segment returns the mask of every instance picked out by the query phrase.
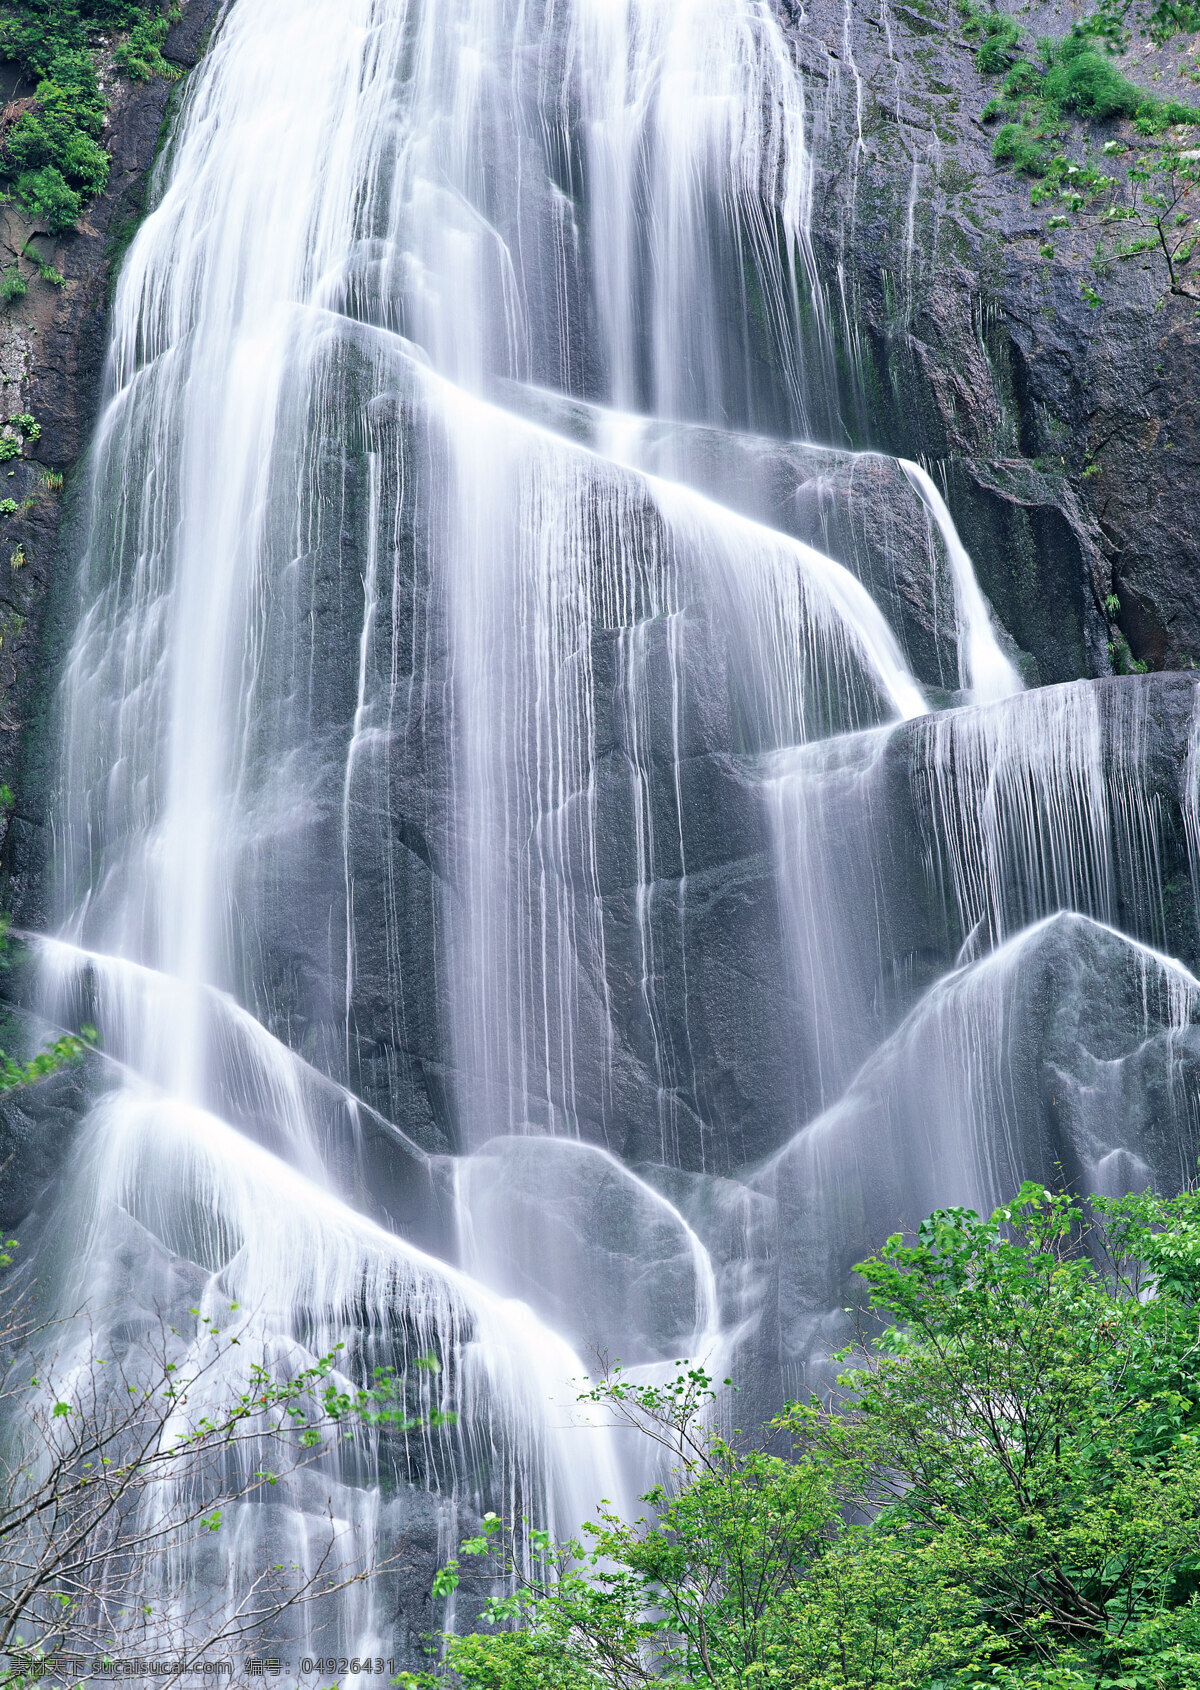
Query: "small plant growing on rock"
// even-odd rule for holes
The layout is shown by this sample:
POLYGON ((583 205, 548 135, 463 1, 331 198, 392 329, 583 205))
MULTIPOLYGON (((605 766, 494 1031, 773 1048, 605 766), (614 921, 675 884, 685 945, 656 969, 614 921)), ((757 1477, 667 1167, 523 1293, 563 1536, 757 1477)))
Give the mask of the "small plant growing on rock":
POLYGON ((28 286, 15 263, 0 278, 0 297, 6 305, 10 305, 27 294, 28 286))
POLYGON ((4 431, 0 436, 0 462, 8 462, 20 456, 22 442, 20 436, 31 443, 37 441, 41 435, 41 426, 30 413, 18 413, 9 418, 2 426, 4 431))
MULTIPOLYGON (((1188 126, 1200 124, 1200 108, 1161 98, 1126 78, 1110 60, 1130 39, 1129 19, 1137 0, 1100 0, 1098 11, 1076 22, 1064 40, 1040 39, 1034 52, 1020 56, 1021 34, 1014 21, 997 12, 983 13, 973 0, 964 0, 965 32, 983 39, 976 61, 985 74, 1005 74, 1000 93, 985 104, 983 121, 1004 120, 992 143, 995 160, 1032 179, 1034 204, 1056 199, 1064 209, 1049 220, 1047 229, 1067 227, 1076 217, 1100 220, 1106 236, 1115 236, 1122 224, 1129 239, 1101 246, 1101 263, 1153 254, 1162 258, 1170 291, 1192 297, 1188 269, 1200 244, 1200 151, 1189 145, 1188 126), (1069 136, 1068 117, 1091 123, 1126 119, 1153 147, 1112 137, 1102 144, 1106 159, 1133 152, 1133 163, 1108 175, 1054 147, 1069 136)), ((1161 41, 1177 30, 1200 22, 1200 6, 1165 0, 1147 16, 1142 33, 1161 41)), ((1083 283, 1083 296, 1091 307, 1102 303, 1094 289, 1083 283)))
POLYGON ((180 74, 179 69, 164 58, 161 50, 170 26, 180 15, 180 8, 176 5, 156 16, 146 16, 134 26, 126 40, 116 49, 114 60, 133 81, 148 81, 154 76, 161 76, 170 81, 176 81, 180 74))
POLYGON ((42 280, 55 287, 61 287, 65 285, 65 276, 43 259, 31 242, 25 248, 21 255, 33 264, 42 280))
POLYGON ((1195 298, 1200 296, 1188 286, 1186 273, 1200 244, 1200 170, 1197 159, 1166 149, 1130 168, 1129 176, 1132 187, 1131 204, 1112 213, 1114 218, 1138 230, 1132 239, 1118 247, 1117 256, 1124 260, 1146 253, 1160 253, 1166 267, 1171 292, 1195 298))
POLYGON ((1040 179, 1046 175, 1050 165, 1050 158, 1046 150, 1035 136, 1014 121, 1004 125, 995 138, 993 145, 993 155, 997 162, 1009 164, 1016 172, 1040 179))

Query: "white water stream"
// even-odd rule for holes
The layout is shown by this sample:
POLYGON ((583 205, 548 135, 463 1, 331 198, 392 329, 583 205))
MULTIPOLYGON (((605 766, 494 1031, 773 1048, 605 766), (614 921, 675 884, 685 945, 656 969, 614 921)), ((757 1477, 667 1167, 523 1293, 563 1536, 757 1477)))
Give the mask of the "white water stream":
MULTIPOLYGON (((684 1355, 722 1367, 736 1342, 752 1347, 766 1286, 764 1194, 805 1183, 804 1225, 871 1150, 830 1151, 838 1097, 852 1115, 870 1069, 937 1046, 950 1065, 1010 976, 1016 928, 1066 906, 1115 921, 1113 844, 1074 693, 1050 693, 1037 724, 943 499, 914 463, 886 485, 923 537, 907 564, 954 587, 928 601, 970 709, 932 721, 891 605, 852 569, 704 480, 714 439, 737 457, 806 434, 831 354, 814 253, 805 87, 780 15, 767 0, 234 0, 186 92, 153 207, 125 259, 113 311, 106 397, 91 457, 80 619, 62 682, 63 769, 55 823, 60 935, 42 946, 49 1013, 96 1020, 112 1063, 57 1195, 63 1298, 95 1302, 89 1346, 174 1308, 179 1283, 207 1314, 238 1303, 242 1354, 303 1360, 342 1342, 346 1377, 438 1356, 428 1399, 461 1419, 402 1456, 360 1440, 315 1481, 247 1506, 206 1553, 148 1569, 145 1587, 185 1634, 198 1578, 211 1613, 265 1555, 313 1566, 332 1532, 350 1566, 411 1530, 412 1587, 372 1586, 290 1616, 292 1652, 402 1654, 394 1608, 422 1600, 433 1562, 485 1506, 574 1530, 603 1497, 627 1504, 647 1473, 573 1402, 597 1350, 653 1372, 684 1355), (877 789, 897 733, 920 746, 928 876, 961 926, 1003 946, 984 974, 954 974, 896 1031, 927 961, 890 939, 877 789), (741 1050, 759 1035, 736 995, 783 927, 786 975, 763 995, 810 1080, 773 1093, 775 1158, 742 1182, 731 1171, 761 1160, 763 1108, 739 1092, 741 1050)), ((914 1154, 935 1198, 949 1119, 914 1154)), ((818 1312, 841 1293, 829 1264, 810 1274, 818 1312)), ((986 1186, 1003 1157, 981 1151, 959 1184, 986 1186)))

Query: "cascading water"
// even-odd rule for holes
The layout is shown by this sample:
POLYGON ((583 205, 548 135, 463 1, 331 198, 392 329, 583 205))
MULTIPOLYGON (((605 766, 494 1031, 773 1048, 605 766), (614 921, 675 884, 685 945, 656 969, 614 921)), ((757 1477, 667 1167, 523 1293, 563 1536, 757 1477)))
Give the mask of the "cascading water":
POLYGON ((656 1370, 685 1354, 738 1368, 767 1410, 843 1336, 848 1271, 872 1241, 942 1200, 982 1203, 1056 1164, 1092 1187, 1182 1176, 1195 1136, 1196 981, 1173 960, 1199 831, 1191 684, 1110 683, 1025 692, 936 485, 915 463, 796 442, 837 413, 829 337, 813 248, 807 100, 787 29, 766 0, 233 0, 183 103, 156 197, 122 269, 79 568, 84 606, 62 683, 63 769, 55 822, 61 926, 40 948, 46 1014, 99 1024, 108 1058, 46 1224, 73 1242, 46 1283, 97 1311, 62 1366, 188 1306, 237 1323, 246 1357, 311 1358, 342 1342, 346 1376, 437 1355, 428 1400, 461 1418, 402 1451, 366 1440, 323 1468, 329 1517, 303 1485, 243 1506, 213 1554, 149 1569, 157 1624, 207 1624, 266 1555, 312 1566, 334 1535, 351 1566, 405 1537, 411 1582, 296 1610, 288 1624, 315 1652, 404 1653, 394 1609, 419 1606, 435 1558, 482 1507, 528 1512, 560 1531, 638 1485, 629 1451, 570 1406, 595 1353, 656 1370))

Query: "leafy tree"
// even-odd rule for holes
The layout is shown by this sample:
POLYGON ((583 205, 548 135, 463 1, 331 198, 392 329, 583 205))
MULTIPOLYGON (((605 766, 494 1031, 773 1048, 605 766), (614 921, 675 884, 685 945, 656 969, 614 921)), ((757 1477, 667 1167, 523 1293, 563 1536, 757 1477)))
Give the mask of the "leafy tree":
MULTIPOLYGON (((829 1399, 789 1405, 757 1441, 715 1430, 713 1386, 701 1371, 683 1368, 669 1387, 637 1385, 618 1369, 589 1395, 662 1446, 671 1470, 635 1523, 602 1509, 578 1542, 557 1544, 529 1524, 490 1517, 461 1550, 496 1578, 483 1631, 445 1639, 443 1665, 420 1683, 450 1682, 469 1690, 622 1690, 662 1683, 716 1686, 721 1690, 983 1690, 1182 1690, 1200 1677, 1200 1195, 1144 1195, 1090 1205, 1030 1184, 988 1218, 956 1209, 935 1213, 909 1241, 897 1235, 860 1268, 875 1333, 841 1358, 846 1367, 829 1399)), ((440 1573, 436 1593, 445 1597, 459 1582, 459 1557, 440 1573)))
POLYGON ((1165 148, 1144 158, 1128 170, 1132 190, 1129 205, 1114 212, 1114 217, 1133 226, 1133 236, 1118 247, 1117 256, 1123 260, 1144 253, 1159 253, 1165 264, 1172 292, 1200 298, 1190 283, 1189 269, 1200 241, 1200 167, 1195 156, 1186 155, 1178 149, 1165 148))
POLYGON ((96 1657, 135 1639, 167 1659, 211 1650, 216 1644, 263 1637, 285 1611, 372 1578, 396 1561, 394 1555, 362 1567, 344 1557, 332 1496, 326 1542, 311 1565, 267 1564, 211 1614, 199 1597, 182 1609, 167 1573, 185 1567, 238 1508, 321 1461, 327 1439, 359 1423, 408 1431, 427 1423, 408 1411, 402 1381, 381 1369, 367 1388, 351 1389, 338 1377, 336 1352, 283 1378, 263 1360, 251 1365, 244 1390, 222 1390, 223 1370, 244 1340, 232 1310, 228 1329, 194 1309, 198 1342, 189 1345, 166 1321, 143 1341, 100 1355, 95 1344, 83 1369, 55 1357, 54 1339, 74 1322, 35 1324, 26 1319, 29 1300, 12 1285, 0 1289, 0 1412, 6 1431, 0 1462, 0 1539, 5 1546, 0 1582, 0 1654, 12 1663, 0 1669, 0 1688, 18 1690, 57 1655, 96 1657), (44 1368, 37 1363, 38 1350, 50 1352, 44 1368))

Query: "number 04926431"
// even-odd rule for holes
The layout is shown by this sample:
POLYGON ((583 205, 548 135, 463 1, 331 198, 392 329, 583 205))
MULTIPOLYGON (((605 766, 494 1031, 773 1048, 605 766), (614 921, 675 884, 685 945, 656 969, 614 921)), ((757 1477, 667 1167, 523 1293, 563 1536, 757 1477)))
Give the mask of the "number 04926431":
POLYGON ((319 1658, 305 1657, 300 1660, 300 1674, 330 1674, 343 1675, 347 1674, 372 1676, 397 1673, 400 1663, 392 1657, 325 1657, 319 1658))

